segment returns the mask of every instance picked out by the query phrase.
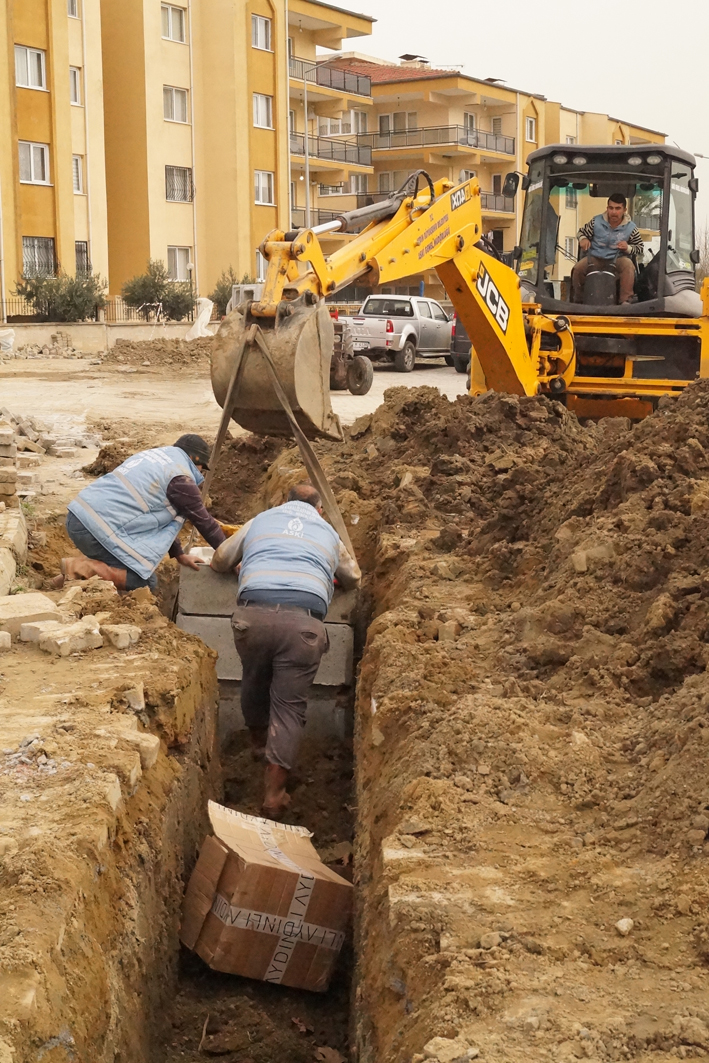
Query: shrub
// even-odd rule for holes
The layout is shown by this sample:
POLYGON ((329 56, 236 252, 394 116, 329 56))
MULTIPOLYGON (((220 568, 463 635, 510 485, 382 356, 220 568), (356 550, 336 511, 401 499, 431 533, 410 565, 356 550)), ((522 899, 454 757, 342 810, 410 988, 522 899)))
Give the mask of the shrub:
POLYGON ((61 273, 57 275, 23 275, 16 285, 15 294, 25 299, 34 309, 38 315, 51 322, 74 322, 97 318, 97 310, 105 306, 107 282, 97 274, 80 274, 74 277, 61 273))
POLYGON ((214 289, 209 295, 209 299, 214 302, 218 310, 219 315, 222 316, 226 314, 226 307, 232 295, 232 287, 239 282, 236 274, 231 264, 228 269, 222 272, 215 285, 214 289))
POLYGON ((121 296, 127 305, 136 309, 146 319, 162 305, 162 312, 169 320, 180 320, 189 315, 194 305, 194 297, 190 290, 190 285, 185 282, 175 282, 170 279, 164 262, 157 260, 149 260, 146 273, 134 277, 124 283, 121 290, 121 296))

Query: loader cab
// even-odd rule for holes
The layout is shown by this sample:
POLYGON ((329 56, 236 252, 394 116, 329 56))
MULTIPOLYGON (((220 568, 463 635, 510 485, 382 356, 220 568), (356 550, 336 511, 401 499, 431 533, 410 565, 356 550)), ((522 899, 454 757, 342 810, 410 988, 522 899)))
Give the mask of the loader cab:
POLYGON ((698 184, 694 175, 695 159, 684 151, 664 145, 555 145, 530 153, 524 185, 526 192, 517 265, 524 300, 540 303, 546 313, 622 316, 670 315, 696 317, 701 316, 701 301, 695 289, 695 266, 699 256, 695 250, 694 207, 698 184), (634 291, 630 304, 619 306, 615 274, 612 267, 599 276, 589 271, 579 302, 573 297, 571 273, 580 255, 577 230, 606 210, 607 200, 614 192, 626 196, 628 213, 640 231, 645 251, 635 265, 634 291))

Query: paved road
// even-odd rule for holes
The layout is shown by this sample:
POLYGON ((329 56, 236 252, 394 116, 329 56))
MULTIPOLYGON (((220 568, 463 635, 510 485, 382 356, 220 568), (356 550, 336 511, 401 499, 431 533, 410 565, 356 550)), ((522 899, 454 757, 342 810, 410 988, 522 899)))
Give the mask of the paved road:
MULTIPOLYGON (((29 413, 47 417, 54 415, 83 415, 88 419, 115 420, 128 418, 139 424, 184 424, 196 431, 214 432, 218 426, 221 412, 213 397, 208 374, 155 373, 148 370, 127 374, 113 367, 91 365, 88 360, 51 359, 47 360, 16 360, 0 365, 0 391, 3 405, 18 414, 29 413)), ((395 386, 435 386, 451 399, 465 391, 465 377, 438 360, 419 364, 413 373, 401 374, 389 366, 375 366, 373 386, 367 396, 353 396, 348 392, 332 393, 333 407, 344 423, 350 423, 363 414, 374 410, 381 403, 385 389, 395 386)))

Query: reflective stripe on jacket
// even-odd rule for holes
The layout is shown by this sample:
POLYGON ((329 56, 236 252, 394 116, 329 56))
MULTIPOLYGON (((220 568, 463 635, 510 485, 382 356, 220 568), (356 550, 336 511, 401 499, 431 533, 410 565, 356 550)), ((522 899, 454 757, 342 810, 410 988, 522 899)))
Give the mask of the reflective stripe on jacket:
POLYGON ((82 490, 68 508, 107 550, 144 579, 148 579, 168 551, 184 521, 167 499, 167 486, 175 476, 184 475, 199 485, 204 478, 186 453, 179 448, 170 446, 143 451, 128 459, 114 470, 82 490))
POLYGON ((333 528, 321 517, 313 506, 303 502, 293 501, 266 511, 255 517, 245 537, 239 579, 239 594, 248 599, 248 590, 294 590, 317 595, 323 601, 325 613, 333 595, 333 577, 339 562, 339 537, 333 528))

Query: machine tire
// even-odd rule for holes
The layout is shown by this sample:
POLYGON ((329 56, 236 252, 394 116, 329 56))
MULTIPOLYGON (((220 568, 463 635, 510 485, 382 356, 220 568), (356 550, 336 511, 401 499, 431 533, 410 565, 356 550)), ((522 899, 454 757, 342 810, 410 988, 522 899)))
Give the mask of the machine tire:
POLYGON ((416 349, 414 344, 411 340, 407 340, 403 348, 396 352, 394 358, 394 364, 397 371, 402 372, 411 372, 415 369, 416 349))
POLYGON ((348 366, 347 371, 347 386, 352 395, 365 395, 371 388, 373 381, 373 365, 369 358, 361 355, 356 355, 348 366))
POLYGON ((445 362, 448 367, 453 367, 455 363, 455 356, 447 353, 444 357, 445 362))
POLYGON ((462 374, 467 372, 470 364, 470 357, 468 356, 453 355, 452 360, 452 364, 456 372, 462 374))

